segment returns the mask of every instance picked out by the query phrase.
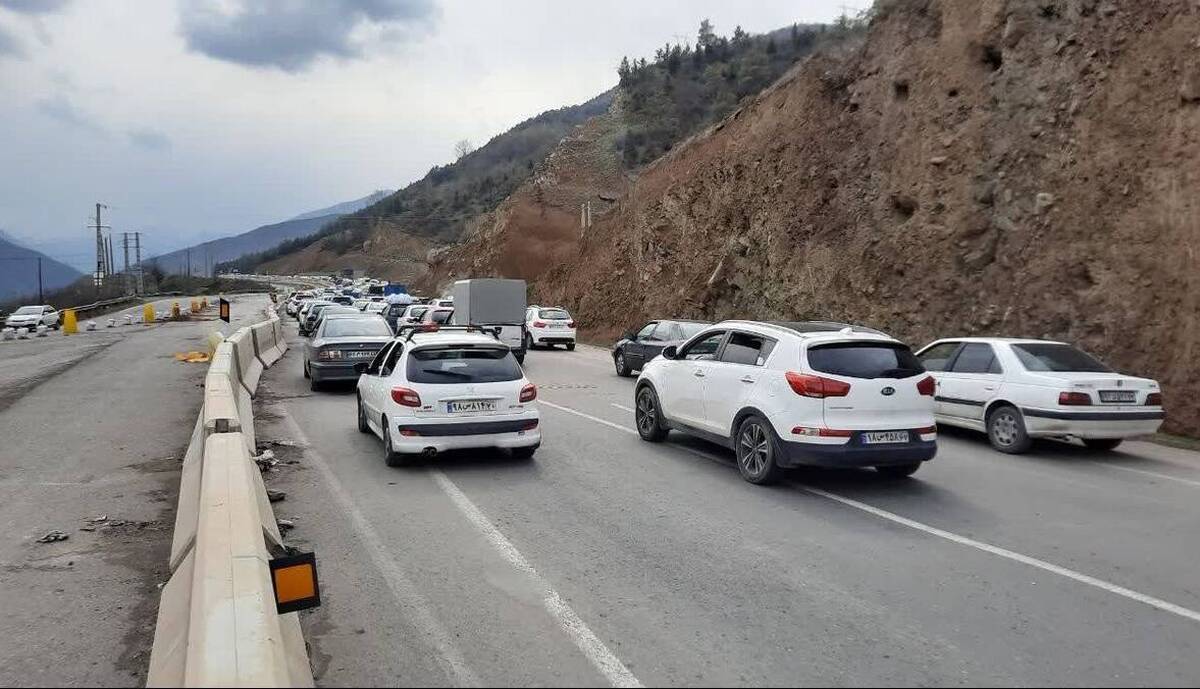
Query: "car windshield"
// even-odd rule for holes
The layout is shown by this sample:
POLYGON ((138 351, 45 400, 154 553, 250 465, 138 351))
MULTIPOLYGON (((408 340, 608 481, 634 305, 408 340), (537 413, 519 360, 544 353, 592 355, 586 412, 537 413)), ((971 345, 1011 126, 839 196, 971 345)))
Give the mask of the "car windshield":
POLYGON ((390 336, 391 332, 386 322, 377 318, 364 318, 360 319, 348 318, 334 318, 326 321, 322 335, 327 338, 338 337, 349 337, 362 336, 367 337, 390 336))
POLYGON ((907 346, 898 343, 876 342, 848 342, 813 346, 808 349, 808 365, 815 371, 841 376, 866 379, 911 377, 925 372, 925 368, 907 346))
POLYGON ((687 340, 698 334, 708 327, 708 324, 703 323, 685 322, 679 322, 678 324, 683 334, 683 339, 687 340))
POLYGON ((550 308, 548 309, 541 309, 539 312, 539 317, 544 319, 555 320, 570 320, 570 315, 565 309, 550 308))
POLYGON ((1012 349, 1026 370, 1037 372, 1082 372, 1111 373, 1112 369, 1092 356, 1070 345, 1058 343, 1025 343, 1012 345, 1012 349))
POLYGON ((15 311, 13 315, 34 315, 42 313, 42 307, 30 306, 25 306, 27 307, 22 307, 15 311))
POLYGON ((520 367, 509 350, 492 347, 484 348, 447 347, 432 349, 419 349, 412 352, 408 360, 407 377, 413 383, 445 384, 450 383, 486 383, 518 380, 523 376, 520 367))

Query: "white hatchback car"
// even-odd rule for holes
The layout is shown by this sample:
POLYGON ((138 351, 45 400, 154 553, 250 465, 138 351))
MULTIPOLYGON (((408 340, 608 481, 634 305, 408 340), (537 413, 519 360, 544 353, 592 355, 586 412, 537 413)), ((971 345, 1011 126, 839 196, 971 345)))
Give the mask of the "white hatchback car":
POLYGON ((473 327, 440 327, 427 325, 401 327, 399 336, 383 348, 370 364, 363 364, 357 388, 358 427, 363 433, 374 432, 382 438, 386 463, 390 466, 401 465, 407 456, 422 455, 429 458, 449 449, 506 448, 518 459, 531 459, 541 442, 536 387, 527 378, 508 347, 493 336, 473 327))
POLYGON ((769 483, 785 468, 803 465, 838 467, 873 467, 886 476, 907 477, 937 453, 936 430, 933 413, 934 381, 905 344, 875 330, 843 324, 820 322, 776 323, 728 321, 712 325, 679 346, 670 346, 644 366, 635 388, 635 422, 642 439, 661 442, 673 428, 734 448, 741 476, 751 483, 769 483))
POLYGON ((1079 438, 1091 449, 1112 450, 1125 438, 1155 433, 1165 418, 1161 388, 1155 380, 1121 375, 1090 355, 1064 342, 1000 338, 957 338, 934 341, 916 354, 937 381, 936 412, 937 422, 985 432, 995 449, 1013 454, 1027 451, 1037 437, 1079 438))
POLYGON ((539 346, 565 345, 569 351, 574 351, 576 343, 576 323, 565 309, 559 307, 549 308, 532 306, 527 309, 526 316, 526 339, 525 346, 527 350, 539 346))

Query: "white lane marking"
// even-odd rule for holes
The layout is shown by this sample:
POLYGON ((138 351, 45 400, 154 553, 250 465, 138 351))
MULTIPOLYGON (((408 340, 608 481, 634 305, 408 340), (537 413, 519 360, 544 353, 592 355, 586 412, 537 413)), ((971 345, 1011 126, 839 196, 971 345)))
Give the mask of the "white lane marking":
POLYGON ((336 477, 321 454, 317 452, 286 409, 280 405, 276 405, 291 434, 305 446, 305 453, 319 470, 342 512, 350 517, 362 544, 387 585, 399 607, 408 614, 417 628, 435 649, 443 669, 457 686, 477 687, 482 685, 455 644, 453 638, 435 617, 415 585, 410 581, 377 532, 336 477))
POLYGON ((637 435, 637 431, 615 423, 566 407, 549 402, 543 399, 539 399, 539 403, 564 412, 576 415, 617 430, 637 435))
POLYGON ((483 513, 458 487, 454 482, 441 471, 432 470, 431 475, 441 488, 469 521, 483 534, 485 538, 513 567, 527 575, 543 593, 543 603, 546 609, 593 665, 614 687, 643 687, 641 683, 587 626, 552 587, 532 566, 516 548, 492 523, 483 513))
POLYGON ((635 411, 633 408, 618 404, 614 403, 611 403, 611 406, 622 410, 631 413, 635 411))
MULTIPOLYGON (((1200 612, 1042 560, 937 528, 852 499, 817 488, 800 485, 795 485, 800 489, 909 528, 1000 557, 1031 566, 1156 608, 1200 623, 1200 612)), ((635 430, 620 426, 572 409, 544 402, 555 408, 630 433, 636 434, 635 430)), ((719 458, 697 450, 677 445, 672 445, 677 448, 711 460, 719 458)))
POLYGON ((1117 464, 1101 461, 1095 461, 1096 464, 1103 466, 1143 475, 1160 479, 1176 482, 1194 487, 1200 487, 1200 481, 1191 480, 1151 471, 1123 466, 1117 464))

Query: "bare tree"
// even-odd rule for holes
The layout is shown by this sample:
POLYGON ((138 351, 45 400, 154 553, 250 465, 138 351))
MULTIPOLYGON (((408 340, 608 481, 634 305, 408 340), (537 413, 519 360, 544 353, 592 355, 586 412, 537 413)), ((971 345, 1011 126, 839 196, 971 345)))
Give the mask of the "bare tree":
POLYGON ((464 139, 457 142, 454 147, 454 151, 456 156, 456 160, 460 160, 473 152, 475 148, 469 139, 464 139))

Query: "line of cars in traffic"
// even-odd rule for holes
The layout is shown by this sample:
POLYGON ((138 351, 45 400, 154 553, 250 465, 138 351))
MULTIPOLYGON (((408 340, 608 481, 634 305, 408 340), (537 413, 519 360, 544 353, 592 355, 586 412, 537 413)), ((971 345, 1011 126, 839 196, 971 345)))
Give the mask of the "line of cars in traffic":
POLYGON ((1094 357, 1065 342, 1015 338, 951 338, 934 341, 914 353, 905 344, 881 332, 843 323, 655 320, 627 333, 612 349, 613 364, 619 377, 640 371, 635 388, 635 422, 642 439, 660 442, 670 430, 679 430, 733 448, 742 476, 753 483, 771 482, 785 467, 801 465, 844 467, 870 466, 890 476, 908 476, 935 455, 938 423, 984 432, 995 449, 1012 455, 1028 451, 1036 438, 1079 439, 1092 450, 1114 450, 1124 439, 1156 433, 1165 417, 1162 391, 1157 381, 1118 373, 1094 357))

